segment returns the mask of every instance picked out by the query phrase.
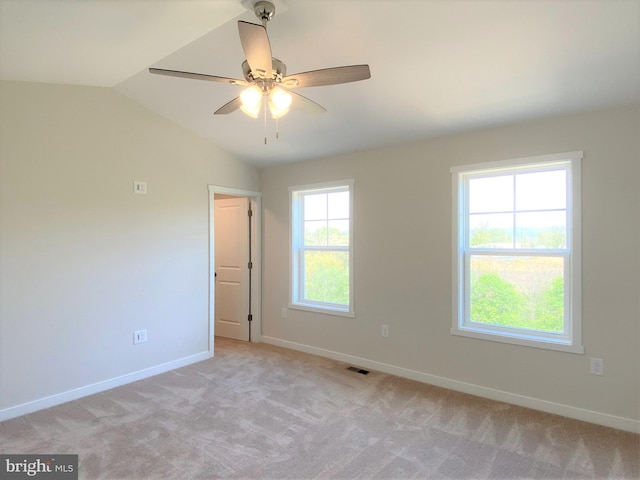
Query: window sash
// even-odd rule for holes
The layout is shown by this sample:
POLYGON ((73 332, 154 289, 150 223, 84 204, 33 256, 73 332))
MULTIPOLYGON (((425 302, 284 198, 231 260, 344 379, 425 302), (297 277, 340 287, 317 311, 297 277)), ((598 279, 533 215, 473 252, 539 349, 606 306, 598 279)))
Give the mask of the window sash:
MULTIPOLYGON (((311 252, 326 253, 339 252, 343 252, 349 255, 350 248, 340 246, 338 247, 300 247, 298 257, 300 275, 300 279, 297 286, 298 290, 298 295, 297 297, 301 303, 310 304, 332 308, 348 309, 349 305, 348 301, 345 303, 325 301, 320 300, 309 297, 306 291, 306 280, 307 270, 306 253, 311 252)), ((349 270, 346 275, 350 275, 349 270)))
POLYGON ((462 323, 462 327, 470 331, 483 332, 531 340, 543 340, 555 343, 568 344, 571 340, 571 327, 570 306, 567 293, 571 290, 570 279, 570 256, 568 252, 544 253, 537 251, 531 251, 527 253, 520 251, 485 252, 467 251, 464 255, 464 295, 463 299, 464 305, 464 315, 462 323), (472 293, 471 276, 471 256, 484 257, 520 257, 559 258, 563 260, 563 289, 564 293, 563 306, 562 331, 556 332, 507 325, 485 324, 471 320, 471 297, 472 293))
POLYGON ((460 188, 461 210, 458 215, 462 218, 463 228, 461 232, 463 241, 464 249, 480 249, 492 250, 496 248, 510 248, 520 250, 528 249, 520 245, 521 239, 519 231, 523 227, 522 220, 527 214, 546 213, 564 213, 563 223, 565 246, 557 249, 551 249, 543 247, 534 248, 539 251, 552 250, 564 250, 569 251, 570 247, 571 215, 571 163, 567 160, 552 164, 544 163, 540 165, 528 164, 504 168, 497 170, 460 172, 461 183, 460 188), (565 200, 563 208, 519 208, 517 201, 518 196, 517 181, 518 175, 524 175, 560 171, 565 172, 565 200), (512 189, 511 208, 499 210, 472 210, 470 194, 472 180, 511 177, 512 189), (481 216, 490 217, 502 216, 503 220, 508 218, 511 247, 475 247, 471 245, 471 220, 481 216))

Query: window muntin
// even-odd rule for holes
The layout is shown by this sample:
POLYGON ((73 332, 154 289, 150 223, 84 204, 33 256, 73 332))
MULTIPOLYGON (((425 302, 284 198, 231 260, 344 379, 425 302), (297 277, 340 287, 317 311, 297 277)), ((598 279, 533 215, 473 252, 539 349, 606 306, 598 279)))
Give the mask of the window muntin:
POLYGON ((563 154, 457 168, 453 168, 454 213, 454 315, 452 333, 461 335, 581 353, 580 304, 579 205, 580 167, 581 151, 563 154))
POLYGON ((343 315, 353 316, 353 304, 352 205, 351 196, 353 180, 337 183, 294 187, 290 189, 291 195, 291 296, 290 307, 343 315))

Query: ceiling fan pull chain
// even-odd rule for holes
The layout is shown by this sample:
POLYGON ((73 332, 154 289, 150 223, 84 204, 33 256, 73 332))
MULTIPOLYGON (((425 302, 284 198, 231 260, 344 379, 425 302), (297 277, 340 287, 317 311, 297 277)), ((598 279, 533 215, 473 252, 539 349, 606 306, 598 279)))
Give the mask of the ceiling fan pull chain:
POLYGON ((267 103, 266 96, 263 96, 263 100, 264 122, 264 130, 263 128, 264 134, 264 144, 267 145, 267 103))
POLYGON ((278 139, 279 139, 279 120, 280 119, 276 118, 276 127, 275 138, 278 139))

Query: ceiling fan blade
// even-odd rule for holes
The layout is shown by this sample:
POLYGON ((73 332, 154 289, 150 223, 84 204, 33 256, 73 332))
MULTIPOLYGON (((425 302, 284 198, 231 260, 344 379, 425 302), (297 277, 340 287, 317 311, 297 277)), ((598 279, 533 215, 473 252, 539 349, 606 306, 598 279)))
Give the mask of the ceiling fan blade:
POLYGON ((288 91, 292 96, 292 106, 296 108, 306 111, 308 113, 323 113, 327 111, 326 109, 317 103, 310 99, 297 93, 292 91, 288 91))
POLYGON ((244 86, 249 84, 245 80, 235 79, 224 77, 215 76, 204 74, 171 70, 160 69, 154 68, 149 68, 149 72, 153 74, 157 74, 169 76, 187 78, 194 79, 217 82, 227 83, 244 86))
POLYGON ((270 44, 265 26, 242 21, 238 21, 238 29, 243 50, 247 61, 255 78, 271 78, 272 74, 272 56, 270 44))
POLYGON ((352 65, 348 66, 336 67, 294 74, 287 76, 282 79, 282 85, 288 88, 294 88, 332 85, 353 82, 371 78, 370 69, 368 65, 352 65))
POLYGON ((224 105, 214 112, 214 115, 228 114, 233 112, 240 108, 242 104, 240 97, 237 97, 232 100, 224 105))

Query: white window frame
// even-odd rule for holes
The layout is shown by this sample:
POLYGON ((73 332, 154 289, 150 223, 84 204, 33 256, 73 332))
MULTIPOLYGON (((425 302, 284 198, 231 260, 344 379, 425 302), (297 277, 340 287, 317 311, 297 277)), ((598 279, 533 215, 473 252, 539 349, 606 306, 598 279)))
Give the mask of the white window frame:
POLYGON ((354 233, 353 224, 353 196, 354 179, 321 183, 289 187, 290 209, 290 261, 289 308, 334 315, 349 317, 355 317, 354 304, 354 276, 353 261, 354 257, 353 238, 354 233), (304 247, 302 242, 304 238, 304 215, 300 199, 307 194, 328 193, 338 191, 349 191, 349 245, 344 247, 322 247, 318 250, 330 250, 347 251, 349 256, 349 305, 336 304, 302 299, 304 277, 302 257, 304 253, 304 247))
POLYGON ((585 350, 582 344, 581 277, 581 169, 582 150, 556 154, 519 158, 509 160, 454 167, 450 168, 452 179, 452 269, 453 315, 451 333, 455 335, 539 348, 582 354, 585 350), (469 179, 524 171, 553 169, 558 167, 567 169, 567 244, 565 249, 550 250, 518 249, 516 254, 531 256, 561 256, 565 258, 565 331, 561 334, 534 331, 518 328, 471 323, 469 314, 470 282, 468 277, 470 253, 512 254, 515 250, 486 249, 470 248, 468 236, 468 204, 467 193, 469 179))

